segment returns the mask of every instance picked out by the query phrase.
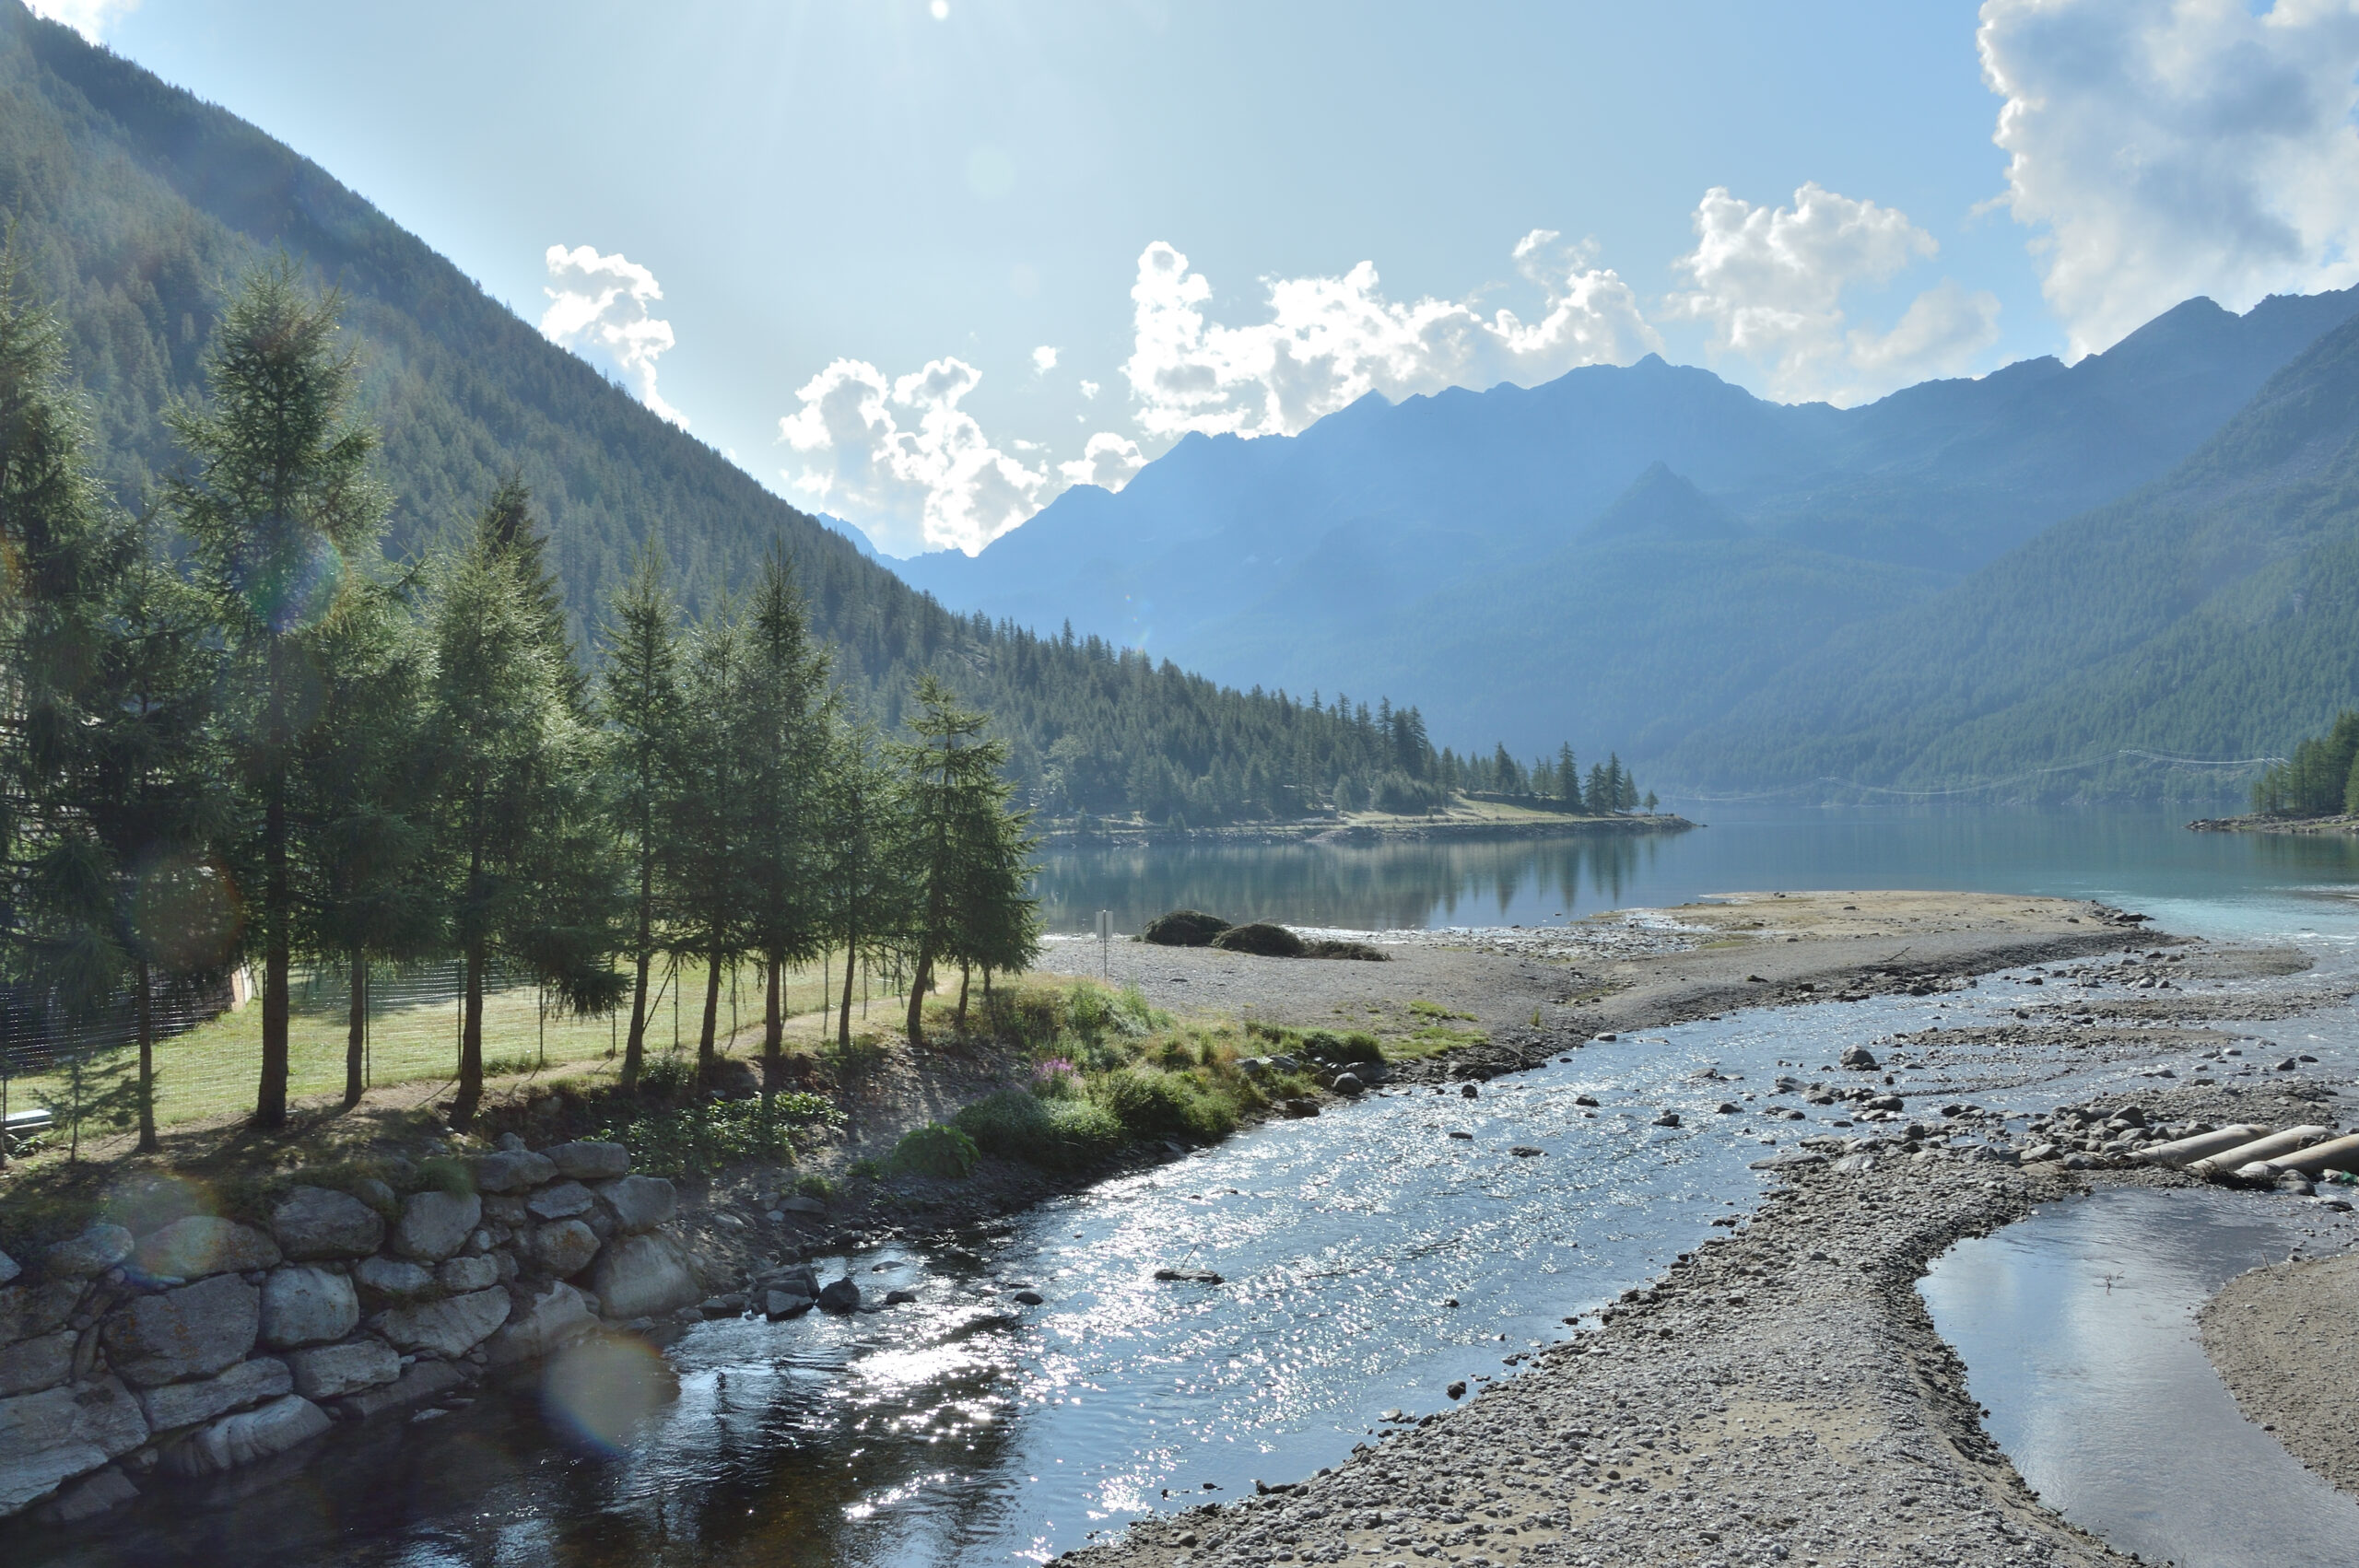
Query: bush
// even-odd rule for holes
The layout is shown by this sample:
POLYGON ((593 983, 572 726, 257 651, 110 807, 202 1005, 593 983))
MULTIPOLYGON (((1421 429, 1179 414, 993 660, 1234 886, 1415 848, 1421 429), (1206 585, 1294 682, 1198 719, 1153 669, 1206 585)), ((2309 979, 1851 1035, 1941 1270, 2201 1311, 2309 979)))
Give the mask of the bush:
POLYGON ((925 1176, 945 1180, 962 1179, 970 1174, 980 1155, 975 1141, 958 1128, 934 1123, 905 1134, 898 1142, 887 1163, 888 1168, 899 1174, 925 1176))
POLYGON ((642 1112, 598 1130, 597 1136, 625 1144, 632 1157, 633 1168, 644 1174, 672 1176, 714 1173, 734 1164, 754 1161, 792 1164, 794 1133, 803 1127, 840 1120, 839 1113, 821 1095, 789 1092, 762 1099, 710 1102, 642 1112))
POLYGON ((1398 814, 1417 814, 1439 808, 1447 802, 1447 791, 1437 784, 1413 778, 1399 771, 1389 771, 1379 778, 1374 790, 1376 807, 1382 812, 1398 814))
POLYGON ((1148 1067, 1136 1066, 1096 1079, 1090 1085, 1091 1096, 1135 1137, 1208 1141, 1226 1134, 1234 1127, 1235 1116, 1229 1106, 1208 1094, 1189 1078, 1148 1067))
POLYGON ((1361 1032, 1341 1035, 1326 1030, 1313 1030, 1303 1036, 1302 1047, 1309 1055, 1327 1065, 1378 1064, 1385 1059, 1375 1036, 1361 1032))
POLYGON ((1391 954, 1381 949, 1370 944, 1355 941, 1333 939, 1320 939, 1307 944, 1303 955, 1309 958, 1390 962, 1391 954))
POLYGON ((1083 1169, 1099 1164, 1118 1151, 1126 1139, 1121 1124, 1102 1106, 1084 1099, 1044 1100, 1020 1090, 1007 1090, 960 1109, 953 1122, 985 1151, 1000 1157, 1021 1160, 1051 1170, 1083 1169))
POLYGON ((1212 945, 1226 950, 1264 956, 1295 957, 1302 955, 1306 947, 1303 940, 1290 930, 1273 923, 1259 921, 1229 928, 1214 940, 1212 945))
POLYGON ((1230 923, 1215 916, 1191 909, 1181 909, 1169 912, 1148 922, 1142 933, 1142 940, 1156 944, 1186 947, 1208 946, 1224 932, 1231 929, 1230 923))

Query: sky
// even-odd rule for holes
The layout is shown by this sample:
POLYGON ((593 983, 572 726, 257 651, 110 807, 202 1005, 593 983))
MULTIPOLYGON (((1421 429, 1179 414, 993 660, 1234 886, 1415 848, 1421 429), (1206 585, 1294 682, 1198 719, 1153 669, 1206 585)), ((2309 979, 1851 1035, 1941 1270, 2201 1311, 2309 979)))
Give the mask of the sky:
POLYGON ((1778 400, 1861 403, 1919 380, 2100 350, 2186 297, 2229 306, 2359 282, 2359 0, 1708 0, 1453 6, 1308 0, 669 0, 660 7, 582 0, 321 5, 310 0, 40 0, 34 6, 292 145, 426 240, 511 308, 797 505, 853 521, 886 553, 980 547, 1076 483, 1119 486, 1189 431, 1287 435, 1361 396, 1524 383, 1657 351, 1778 400))

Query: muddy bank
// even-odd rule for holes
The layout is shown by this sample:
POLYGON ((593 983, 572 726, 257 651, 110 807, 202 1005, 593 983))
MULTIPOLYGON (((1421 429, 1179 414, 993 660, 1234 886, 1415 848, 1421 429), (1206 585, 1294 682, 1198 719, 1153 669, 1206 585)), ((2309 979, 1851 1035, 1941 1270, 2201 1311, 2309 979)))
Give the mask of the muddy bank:
POLYGON ((2028 1165, 1938 1143, 1922 1126, 1789 1155, 1755 1217, 1605 1310, 1601 1324, 1530 1355, 1516 1353, 1460 1408, 1396 1426, 1341 1466, 1246 1502, 1139 1522, 1117 1540, 1071 1554, 1068 1561, 1106 1565, 1374 1560, 1588 1565, 1789 1562, 1862 1564, 2128 1563, 2131 1562, 2047 1510, 1982 1430, 1959 1363, 1935 1331, 1914 1282, 1947 1246, 2097 1183, 2186 1184, 2093 1151, 2124 1137, 2117 1114, 2132 1105, 2150 1125, 2242 1117, 2319 1118, 2302 1084, 2231 1094, 2227 1086, 2173 1087, 2079 1106, 2034 1133, 2050 1151, 2028 1165), (2071 1170, 2058 1157, 2063 1149, 2117 1168, 2071 1170))
POLYGON ((2285 1262, 2232 1280, 2203 1310, 2202 1346, 2248 1419, 2270 1429, 2302 1463, 2344 1492, 2359 1493, 2359 1452, 2351 1442, 2351 1415, 2359 1403, 2359 1253, 2285 1262))

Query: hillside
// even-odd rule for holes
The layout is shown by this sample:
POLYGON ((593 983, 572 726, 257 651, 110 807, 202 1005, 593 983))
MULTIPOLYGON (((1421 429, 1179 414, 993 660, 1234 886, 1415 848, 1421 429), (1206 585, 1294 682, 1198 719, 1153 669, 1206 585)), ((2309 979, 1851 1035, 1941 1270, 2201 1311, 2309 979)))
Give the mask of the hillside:
POLYGON ((1768 404, 1702 370, 1661 362, 1579 369, 1541 387, 1453 391, 1391 404, 1372 395, 1293 438, 1187 438, 1118 494, 1077 488, 972 559, 949 553, 901 563, 902 575, 956 606, 1090 630, 1169 656, 1220 679, 1310 688, 1379 686, 1436 714, 1436 735, 1465 745, 1496 735, 1526 751, 1569 733, 1657 756, 1844 627, 1923 601, 2058 523, 2167 472, 2226 422, 2278 369, 2359 307, 2359 292, 2270 299, 2241 317, 2193 299, 2079 365, 2027 360, 1978 380, 1928 382, 1857 409, 1768 404))
POLYGON ((1087 639, 1030 637, 1003 623, 953 614, 907 586, 840 532, 791 508, 711 449, 661 419, 525 322, 325 171, 250 125, 27 11, 16 0, 0 0, 0 197, 33 290, 57 303, 101 443, 101 470, 125 506, 136 506, 177 460, 157 415, 171 398, 198 395, 197 364, 227 285, 280 249, 346 297, 346 324, 364 367, 364 410, 384 434, 383 469, 396 497, 386 548, 398 557, 473 514, 502 475, 521 473, 548 520, 549 550, 577 635, 596 626, 599 603, 643 539, 662 543, 692 604, 723 584, 745 581, 773 542, 784 545, 849 688, 890 724, 915 672, 932 667, 1002 720, 1013 742, 1015 773, 1041 804, 1071 805, 1060 759, 1089 758, 1092 809, 1130 810, 1134 780, 1191 821, 1266 816, 1350 775, 1372 775, 1393 764, 1393 742, 1352 717, 1232 690, 1087 639))
MULTIPOLYGON (((2359 696, 2359 321, 2330 332, 2272 378, 2242 411, 2167 477, 2054 528, 1927 603, 1849 628, 1767 685, 1741 712, 1700 730, 1663 759, 1683 779, 1757 787, 1833 778, 1919 788, 2026 775, 2012 791, 2025 798, 2204 790, 2202 776, 2110 755, 2122 747, 2210 758, 2285 752, 2359 696)), ((2216 787, 2233 793, 2249 779, 2241 773, 2216 787)))

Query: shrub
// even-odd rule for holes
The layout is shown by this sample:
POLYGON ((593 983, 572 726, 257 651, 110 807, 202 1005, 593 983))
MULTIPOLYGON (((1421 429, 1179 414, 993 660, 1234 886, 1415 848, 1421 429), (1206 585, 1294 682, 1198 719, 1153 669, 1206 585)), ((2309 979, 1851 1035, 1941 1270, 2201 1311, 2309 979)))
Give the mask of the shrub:
POLYGON ((1044 1100, 1020 1090, 1007 1090, 962 1108, 952 1120, 983 1150, 1003 1158, 1019 1159, 1050 1170, 1085 1169, 1111 1156, 1126 1140, 1122 1125, 1095 1102, 1074 1099, 1044 1100))
POLYGON ((1447 791, 1437 784, 1413 778, 1399 771, 1390 771, 1380 777, 1375 788, 1374 796, 1377 808, 1382 812, 1398 814, 1419 814, 1438 808, 1447 802, 1447 791))
POLYGON ((645 1111, 601 1129, 596 1136, 624 1143, 631 1153, 633 1167, 645 1174, 672 1176, 710 1173, 747 1160, 792 1164, 794 1134, 804 1127, 839 1120, 839 1113, 821 1095, 790 1092, 761 1099, 709 1102, 645 1111))
POLYGON ((1354 941, 1335 939, 1321 939, 1307 943, 1303 955, 1310 958, 1382 962, 1391 960, 1391 954, 1383 950, 1368 943, 1354 941))
POLYGON ((897 1173, 949 1180, 963 1179, 971 1172, 980 1155, 975 1141, 957 1128, 936 1123, 910 1131, 898 1141, 886 1164, 897 1173))
POLYGON ((1191 1078, 1148 1067, 1134 1066, 1095 1080, 1090 1086, 1092 1097, 1133 1135, 1141 1138, 1215 1140, 1234 1128, 1234 1113, 1226 1104, 1204 1093, 1191 1078))
POLYGON ((1304 941, 1293 931, 1274 923, 1258 921, 1229 928, 1214 940, 1212 945, 1226 950, 1264 956, 1297 957, 1304 954, 1304 941))
POLYGON ((1330 1065, 1367 1064, 1380 1063, 1384 1059, 1375 1036, 1359 1032, 1343 1035, 1324 1030, 1313 1030, 1305 1035, 1302 1042, 1303 1049, 1316 1059, 1330 1065))
POLYGON ((1142 939, 1150 943, 1184 947, 1200 947, 1209 945, 1224 932, 1231 929, 1230 923, 1215 916, 1191 909, 1170 911, 1148 922, 1142 933, 1142 939))

